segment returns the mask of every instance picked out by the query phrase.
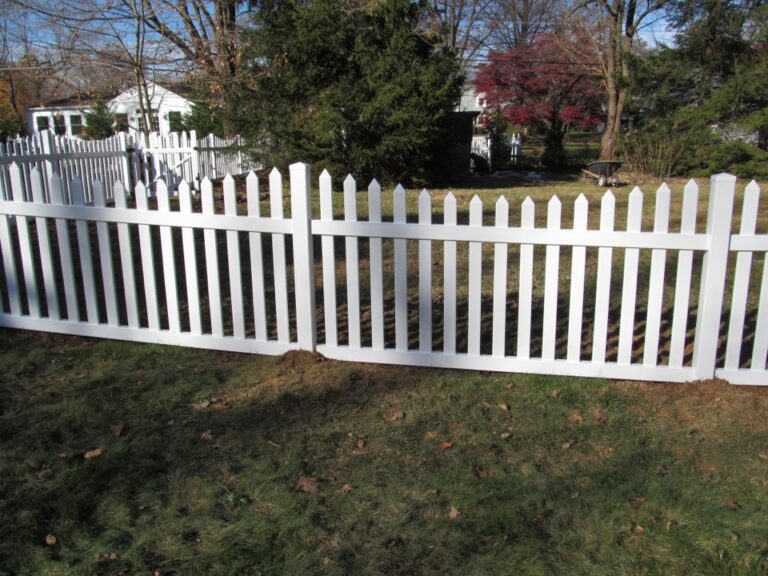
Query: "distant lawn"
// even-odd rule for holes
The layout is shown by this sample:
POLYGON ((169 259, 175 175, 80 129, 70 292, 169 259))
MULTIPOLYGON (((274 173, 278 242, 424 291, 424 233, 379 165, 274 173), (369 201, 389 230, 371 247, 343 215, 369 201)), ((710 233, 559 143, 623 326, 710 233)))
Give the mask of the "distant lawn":
POLYGON ((767 574, 768 563, 768 391, 720 384, 643 385, 595 380, 416 369, 333 362, 302 352, 274 358, 90 340, 0 329, 0 574, 280 574, 439 574, 444 575, 549 574, 767 574))

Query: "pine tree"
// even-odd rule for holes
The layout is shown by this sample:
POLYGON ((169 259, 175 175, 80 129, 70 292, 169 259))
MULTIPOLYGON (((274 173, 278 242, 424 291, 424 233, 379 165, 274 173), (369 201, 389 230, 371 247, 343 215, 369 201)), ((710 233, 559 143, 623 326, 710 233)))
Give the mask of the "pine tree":
POLYGON ((86 126, 84 132, 84 137, 93 140, 98 140, 108 138, 114 134, 114 128, 115 118, 104 101, 100 99, 93 104, 90 111, 85 113, 85 118, 86 126))

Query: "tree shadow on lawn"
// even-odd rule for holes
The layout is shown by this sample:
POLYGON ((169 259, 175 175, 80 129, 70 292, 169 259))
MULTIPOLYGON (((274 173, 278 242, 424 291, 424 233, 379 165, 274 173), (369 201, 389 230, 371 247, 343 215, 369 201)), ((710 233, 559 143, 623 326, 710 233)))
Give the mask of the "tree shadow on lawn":
POLYGON ((665 445, 671 440, 627 409, 628 398, 615 386, 599 382, 338 363, 305 352, 270 358, 49 336, 1 330, 3 364, 11 377, 2 383, 3 415, 0 424, 2 489, 0 565, 12 571, 28 566, 70 566, 77 571, 108 574, 159 570, 161 574, 254 572, 271 573, 465 573, 469 565, 497 571, 507 562, 552 571, 571 563, 607 563, 630 556, 639 542, 634 525, 646 526, 663 512, 651 500, 655 495, 674 506, 687 499, 686 478, 663 473, 680 467, 665 445), (650 502, 640 510, 627 501, 641 495, 650 502), (56 544, 45 546, 46 534, 56 536, 56 544))

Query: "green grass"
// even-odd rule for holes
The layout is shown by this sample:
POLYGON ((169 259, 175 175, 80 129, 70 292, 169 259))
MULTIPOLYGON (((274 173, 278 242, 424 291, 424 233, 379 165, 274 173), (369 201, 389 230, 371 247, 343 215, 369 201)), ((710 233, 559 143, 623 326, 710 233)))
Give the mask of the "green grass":
POLYGON ((768 395, 762 390, 731 387, 718 382, 683 385, 645 385, 594 380, 387 367, 329 361, 303 352, 272 358, 93 340, 2 330, 0 342, 0 574, 647 574, 765 574, 768 569, 768 395), (101 455, 86 459, 85 454, 99 447, 101 455))

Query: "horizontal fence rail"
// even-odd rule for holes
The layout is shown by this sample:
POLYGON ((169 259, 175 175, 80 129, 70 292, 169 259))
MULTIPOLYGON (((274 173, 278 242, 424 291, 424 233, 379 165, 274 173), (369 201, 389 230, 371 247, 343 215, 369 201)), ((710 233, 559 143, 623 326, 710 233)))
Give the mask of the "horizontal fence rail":
POLYGON ((737 384, 768 384, 768 237, 759 218, 760 188, 753 181, 744 190, 738 230, 732 230, 737 179, 729 175, 713 176, 706 207, 693 180, 678 198, 663 184, 646 210, 644 194, 636 187, 629 195, 618 219, 617 197, 609 191, 593 207, 583 194, 566 211, 557 196, 538 208, 529 197, 514 207, 503 197, 487 207, 477 195, 465 206, 452 193, 437 199, 424 190, 413 198, 400 186, 387 193, 375 180, 362 190, 350 175, 335 189, 330 173, 322 172, 314 192, 308 165, 291 165, 289 187, 276 169, 268 175, 268 194, 262 196, 258 177, 251 173, 239 194, 233 179, 226 176, 220 189, 204 178, 197 197, 187 181, 180 181, 176 200, 163 180, 157 180, 155 199, 139 184, 132 199, 121 182, 114 183, 114 205, 108 205, 104 184, 91 181, 92 203, 86 201, 84 184, 77 177, 67 184, 56 174, 46 180, 38 167, 29 171, 29 195, 19 165, 10 165, 5 199, 0 201, 0 326, 264 354, 306 349, 337 359, 424 366, 662 381, 686 381, 719 377, 737 384), (679 222, 670 223, 672 201, 680 203, 679 222), (700 208, 707 208, 706 222, 697 222, 700 208))

